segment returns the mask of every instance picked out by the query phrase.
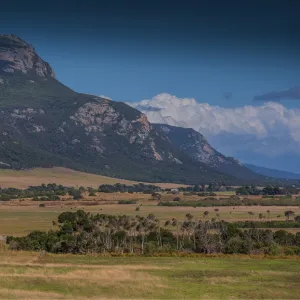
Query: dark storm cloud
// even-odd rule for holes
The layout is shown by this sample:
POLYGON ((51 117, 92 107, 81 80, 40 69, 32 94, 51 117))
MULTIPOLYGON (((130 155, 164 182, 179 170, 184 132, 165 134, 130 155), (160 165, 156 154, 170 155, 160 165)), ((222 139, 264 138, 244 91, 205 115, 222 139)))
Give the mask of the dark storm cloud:
POLYGON ((271 101, 290 100, 300 100, 300 86, 296 86, 286 90, 280 91, 274 91, 257 96, 254 97, 254 100, 261 101, 271 101))

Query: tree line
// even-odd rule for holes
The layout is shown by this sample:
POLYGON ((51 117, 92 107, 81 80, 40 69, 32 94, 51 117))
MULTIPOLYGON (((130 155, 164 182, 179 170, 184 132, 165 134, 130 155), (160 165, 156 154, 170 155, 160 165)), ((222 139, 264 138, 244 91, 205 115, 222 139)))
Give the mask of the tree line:
POLYGON ((156 192, 160 192, 163 190, 158 186, 157 186, 150 184, 146 184, 140 183, 132 185, 127 185, 118 183, 113 185, 106 184, 100 185, 98 189, 98 192, 112 193, 117 192, 126 193, 124 192, 133 193, 142 193, 151 194, 156 192))
POLYGON ((52 200, 60 200, 60 196, 64 196, 68 195, 74 199, 78 199, 82 198, 82 193, 87 190, 83 187, 76 188, 74 187, 67 187, 62 185, 58 185, 54 183, 48 184, 43 184, 39 186, 30 186, 26 189, 8 188, 0 188, 0 201, 6 201, 15 199, 28 198, 33 198, 33 200, 45 201, 52 200))
MULTIPOLYGON (((203 199, 199 200, 187 200, 183 201, 180 197, 176 197, 171 201, 160 201, 157 206, 168 206, 172 207, 177 206, 193 207, 228 206, 258 206, 256 205, 263 206, 300 206, 300 197, 294 198, 290 196, 283 196, 273 197, 271 196, 259 198, 246 198, 248 197, 243 198, 235 195, 231 195, 233 196, 220 198, 212 197, 207 197, 203 199)), ((202 193, 197 193, 201 195, 198 195, 202 197, 202 193)))
POLYGON ((81 186, 76 188, 74 187, 67 187, 62 185, 58 185, 54 183, 49 184, 42 184, 38 186, 31 186, 26 189, 8 188, 0 188, 0 201, 6 201, 15 199, 26 198, 34 198, 32 199, 38 201, 60 200, 60 196, 64 196, 68 195, 75 200, 83 198, 83 193, 87 192, 89 196, 95 196, 96 192, 100 192, 111 193, 118 192, 125 193, 123 192, 136 193, 143 193, 150 194, 160 192, 163 190, 158 186, 145 184, 141 183, 133 185, 127 185, 118 183, 113 185, 103 184, 105 185, 100 185, 98 189, 95 189, 91 187, 86 188, 81 186))
POLYGON ((173 218, 163 223, 151 213, 147 217, 139 216, 92 214, 79 210, 75 212, 64 212, 58 216, 58 223, 52 225, 58 225, 59 230, 51 230, 47 232, 35 231, 23 237, 6 237, 9 248, 13 250, 31 250, 38 251, 43 250, 54 253, 104 253, 104 252, 145 254, 149 255, 159 252, 168 253, 175 252, 216 253, 226 253, 230 254, 237 253, 247 254, 254 253, 275 255, 283 253, 300 255, 300 233, 293 234, 281 229, 274 232, 267 229, 259 229, 254 227, 245 229, 241 229, 235 224, 219 220, 209 220, 207 214, 204 220, 197 220, 192 214, 186 214, 184 221, 173 218))
POLYGON ((289 187, 281 188, 278 186, 267 185, 266 187, 260 189, 254 185, 246 185, 240 187, 236 189, 236 194, 239 195, 265 195, 270 196, 283 195, 287 195, 298 194, 300 190, 299 188, 293 187, 289 187))

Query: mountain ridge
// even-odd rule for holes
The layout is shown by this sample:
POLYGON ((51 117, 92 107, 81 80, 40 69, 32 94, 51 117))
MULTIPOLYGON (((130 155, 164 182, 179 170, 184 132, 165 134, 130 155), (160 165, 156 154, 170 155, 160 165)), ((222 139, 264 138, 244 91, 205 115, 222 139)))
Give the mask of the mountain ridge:
POLYGON ((246 167, 256 173, 261 175, 275 178, 282 179, 300 179, 300 174, 295 173, 281 170, 268 168, 263 167, 254 165, 252 164, 245 164, 246 167))
MULTIPOLYGON (((141 181, 170 181, 184 183, 202 183, 215 181, 222 182, 236 182, 240 180, 235 175, 222 170, 216 165, 205 163, 202 159, 197 159, 185 149, 180 148, 174 138, 170 139, 162 130, 148 121, 146 115, 122 102, 117 102, 96 96, 77 93, 56 80, 54 73, 50 65, 41 59, 32 47, 21 39, 13 35, 0 35, 0 113, 2 117, 0 121, 0 160, 3 165, 18 169, 37 167, 63 166, 104 175, 141 181)), ((207 149, 212 149, 206 140, 207 149)))
POLYGON ((280 103, 268 102, 258 105, 247 105, 235 107, 224 107, 211 105, 202 101, 198 102, 192 98, 180 98, 166 93, 162 93, 151 98, 135 102, 128 102, 128 104, 146 114, 151 123, 167 124, 187 128, 192 128, 204 135, 212 146, 219 151, 227 156, 233 156, 243 162, 251 163, 255 165, 262 165, 271 168, 274 166, 279 169, 286 170, 294 173, 298 173, 298 166, 300 163, 300 140, 299 136, 300 128, 300 110, 286 107, 280 103))

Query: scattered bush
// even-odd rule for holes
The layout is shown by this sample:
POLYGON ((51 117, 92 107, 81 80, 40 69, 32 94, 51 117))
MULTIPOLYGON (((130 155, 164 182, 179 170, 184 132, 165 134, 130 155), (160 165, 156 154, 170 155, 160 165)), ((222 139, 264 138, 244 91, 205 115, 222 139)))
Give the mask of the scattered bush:
POLYGON ((133 200, 120 200, 119 199, 118 204, 136 204, 137 202, 133 200))

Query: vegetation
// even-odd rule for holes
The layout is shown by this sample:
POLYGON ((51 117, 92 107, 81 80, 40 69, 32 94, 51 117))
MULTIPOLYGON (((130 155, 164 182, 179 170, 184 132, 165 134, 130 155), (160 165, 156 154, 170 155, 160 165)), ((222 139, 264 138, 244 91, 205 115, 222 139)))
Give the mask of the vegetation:
POLYGON ((72 196, 75 201, 82 198, 81 194, 86 190, 82 188, 77 189, 72 187, 71 188, 60 185, 54 184, 56 183, 47 184, 47 185, 43 184, 39 186, 31 186, 25 190, 13 188, 0 188, 0 201, 6 201, 14 199, 27 198, 32 198, 36 201, 60 200, 59 196, 63 196, 68 195, 72 196))
POLYGON ((206 220, 197 220, 189 213, 182 222, 174 218, 167 221, 162 225, 158 219, 151 213, 146 217, 138 216, 132 217, 124 215, 119 216, 85 213, 82 209, 75 212, 64 212, 58 216, 59 230, 46 232, 34 231, 23 237, 7 236, 7 242, 12 250, 44 250, 55 253, 100 253, 109 252, 151 254, 159 252, 169 252, 184 251, 209 254, 214 253, 225 253, 230 254, 239 253, 243 254, 260 253, 274 255, 282 253, 300 255, 300 233, 293 234, 282 230, 275 231, 259 229, 254 227, 241 231, 236 225, 222 221, 210 220, 208 210, 203 213, 206 220), (174 228, 175 232, 170 230, 170 226, 174 228))
POLYGON ((300 228, 300 219, 299 221, 296 219, 297 217, 295 219, 295 221, 288 221, 290 222, 284 221, 241 221, 233 222, 233 224, 237 226, 239 228, 300 228))
POLYGON ((262 189, 258 189, 256 186, 252 185, 248 185, 246 186, 242 186, 236 189, 236 194, 239 195, 265 195, 269 196, 282 195, 288 195, 295 194, 299 193, 300 190, 294 187, 290 187, 282 188, 276 185, 274 186, 268 185, 262 189))
POLYGON ((199 207, 223 206, 258 206, 256 205, 265 206, 300 206, 300 199, 288 197, 272 198, 241 198, 234 196, 227 198, 222 198, 208 197, 202 200, 192 201, 180 201, 180 197, 176 197, 176 200, 172 201, 162 201, 157 204, 160 206, 176 206, 199 207))
POLYGON ((85 299, 89 298, 96 299, 100 296, 105 299, 227 299, 229 296, 236 299, 297 299, 300 292, 299 277, 300 260, 293 256, 286 258, 255 257, 231 255, 212 257, 195 254, 181 254, 177 256, 149 257, 132 256, 124 255, 120 257, 113 256, 54 254, 47 254, 43 256, 36 252, 12 251, 2 251, 0 266, 0 290, 1 298, 8 299, 85 299))
POLYGON ((138 203, 134 200, 120 200, 119 199, 118 204, 135 204, 138 203))
POLYGON ((99 192, 112 193, 118 192, 125 193, 123 192, 136 193, 143 193, 150 194, 158 192, 159 192, 163 189, 161 187, 153 185, 140 183, 132 185, 127 185, 118 183, 113 185, 103 184, 105 185, 100 185, 98 189, 99 192))

